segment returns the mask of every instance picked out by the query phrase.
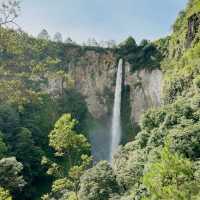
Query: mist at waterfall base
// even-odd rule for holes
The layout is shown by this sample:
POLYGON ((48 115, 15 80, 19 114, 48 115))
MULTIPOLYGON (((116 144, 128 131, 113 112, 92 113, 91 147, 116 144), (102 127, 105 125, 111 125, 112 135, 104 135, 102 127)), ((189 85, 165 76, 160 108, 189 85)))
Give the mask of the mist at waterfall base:
POLYGON ((118 148, 119 144, 120 144, 122 132, 121 127, 121 99, 122 91, 123 61, 124 60, 120 59, 118 65, 116 79, 115 91, 113 108, 112 112, 112 116, 110 116, 106 117, 103 121, 98 121, 95 125, 90 131, 90 140, 92 144, 92 154, 94 158, 95 163, 101 160, 108 160, 109 162, 113 162, 112 161, 113 156, 118 148))

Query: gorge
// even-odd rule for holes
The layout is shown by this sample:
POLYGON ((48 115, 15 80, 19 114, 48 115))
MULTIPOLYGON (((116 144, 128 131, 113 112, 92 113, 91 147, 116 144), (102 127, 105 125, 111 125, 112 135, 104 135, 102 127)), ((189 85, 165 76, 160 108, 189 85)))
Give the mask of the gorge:
POLYGON ((14 30, 0 26, 0 191, 0 197, 7 195, 13 196, 13 200, 132 200, 180 200, 198 200, 200 195, 200 61, 200 0, 190 0, 185 9, 179 13, 171 34, 155 41, 143 40, 138 45, 133 37, 129 37, 116 46, 108 47, 80 45, 70 42, 53 41, 48 38, 35 38, 22 31, 14 30))
MULTIPOLYGON (((116 81, 115 81, 117 77, 118 55, 114 52, 110 50, 101 50, 89 49, 80 54, 81 49, 78 47, 64 47, 65 56, 67 59, 66 64, 64 58, 62 62, 66 65, 66 70, 74 81, 74 85, 79 94, 81 95, 85 102, 90 116, 94 122, 94 126, 90 126, 89 130, 91 143, 92 143, 92 153, 96 161, 102 160, 103 159, 110 160, 110 156, 111 132, 110 132, 112 121, 112 116, 114 101, 116 81), (74 57, 70 57, 72 53, 74 57)), ((148 69, 148 65, 132 71, 132 65, 125 58, 123 66, 123 79, 122 104, 121 114, 122 130, 125 134, 121 135, 122 143, 129 141, 134 138, 139 122, 141 115, 150 108, 161 106, 161 93, 163 78, 163 74, 159 67, 152 69, 148 69)), ((67 84, 62 85, 62 76, 52 76, 50 72, 39 75, 35 80, 41 80, 40 88, 45 91, 54 96, 59 95, 63 89, 68 88, 67 84)))

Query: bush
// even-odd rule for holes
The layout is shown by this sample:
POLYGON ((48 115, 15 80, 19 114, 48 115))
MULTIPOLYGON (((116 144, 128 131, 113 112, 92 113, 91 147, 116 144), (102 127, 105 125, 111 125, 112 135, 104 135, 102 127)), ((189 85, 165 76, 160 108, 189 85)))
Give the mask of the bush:
POLYGON ((119 193, 120 191, 119 185, 117 183, 116 178, 108 162, 104 161, 100 161, 97 165, 85 172, 81 178, 80 188, 79 193, 79 198, 82 200, 102 200, 109 199, 110 195, 114 193, 119 193))

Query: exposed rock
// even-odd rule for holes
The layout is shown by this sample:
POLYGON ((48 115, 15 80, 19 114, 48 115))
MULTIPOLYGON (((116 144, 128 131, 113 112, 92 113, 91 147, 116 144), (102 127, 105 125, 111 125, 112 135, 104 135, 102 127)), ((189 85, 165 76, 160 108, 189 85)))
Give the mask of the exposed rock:
MULTIPOLYGON (((126 76, 126 80, 125 84, 130 86, 130 95, 131 115, 131 119, 133 123, 138 123, 142 114, 149 108, 156 107, 160 106, 161 102, 161 92, 163 75, 161 71, 162 70, 157 69, 151 70, 146 69, 143 69, 139 70, 134 72, 136 73, 131 74, 127 72, 126 76)), ((128 69, 130 68, 129 64, 126 64, 126 69, 129 71, 128 69)))
MULTIPOLYGON (((115 84, 117 67, 117 60, 116 56, 112 53, 108 51, 104 52, 98 52, 90 50, 85 52, 84 56, 78 58, 76 62, 70 61, 68 65, 68 70, 70 75, 75 82, 75 86, 77 90, 81 93, 85 100, 88 106, 88 109, 93 118, 103 120, 107 119, 112 112, 112 107, 114 98, 115 84)), ((138 70, 132 73, 130 69, 131 67, 129 63, 125 63, 125 71, 124 84, 129 86, 130 92, 129 102, 131 109, 131 118, 132 124, 138 123, 141 115, 143 113, 149 108, 159 106, 161 103, 162 73, 159 69, 149 70, 145 69, 138 70)), ((46 91, 55 95, 62 92, 62 79, 58 76, 53 76, 47 75, 48 79, 48 83, 46 86, 42 86, 46 91)))
POLYGON ((76 64, 70 63, 70 68, 69 72, 75 81, 75 86, 83 96, 84 96, 88 106, 88 109, 92 116, 97 119, 101 119, 105 117, 109 113, 112 102, 110 102, 110 96, 112 96, 115 85, 114 84, 116 69, 116 59, 112 53, 98 53, 94 51, 88 51, 83 58, 79 59, 80 60, 76 64), (84 65, 82 64, 87 61, 84 65))
MULTIPOLYGON (((116 79, 117 65, 117 59, 115 54, 109 51, 99 52, 91 50, 86 52, 75 60, 69 60, 67 68, 71 78, 74 79, 75 87, 81 94, 84 97, 91 115, 96 121, 95 125, 90 128, 90 138, 92 145, 92 153, 96 160, 97 161, 103 159, 108 159, 109 151, 111 117, 113 106, 116 79)), ((125 63, 124 68, 124 87, 125 95, 123 93, 122 111, 123 129, 126 135, 123 135, 122 142, 128 141, 134 137, 134 133, 136 133, 135 125, 138 124, 141 116, 148 108, 159 106, 161 103, 162 73, 159 69, 149 70, 144 68, 131 73, 131 67, 129 63, 125 63), (125 88, 129 88, 127 94, 125 88)), ((63 87, 67 86, 62 84, 62 78, 58 76, 52 76, 46 73, 47 83, 42 85, 43 89, 54 95, 61 94, 63 87)))
POLYGON ((195 14, 191 16, 188 20, 188 25, 187 40, 187 47, 189 47, 194 39, 195 39, 197 33, 198 33, 200 25, 200 13, 195 13, 195 14))

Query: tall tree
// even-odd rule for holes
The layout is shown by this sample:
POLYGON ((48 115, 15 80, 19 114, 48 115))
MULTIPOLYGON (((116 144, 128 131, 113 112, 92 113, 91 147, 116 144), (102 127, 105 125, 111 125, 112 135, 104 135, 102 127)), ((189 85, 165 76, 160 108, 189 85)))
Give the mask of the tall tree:
POLYGON ((98 46, 98 44, 95 38, 89 38, 87 42, 88 47, 89 46, 93 46, 92 47, 98 46))
POLYGON ((52 186, 52 190, 50 194, 44 195, 42 199, 44 200, 55 199, 67 199, 80 200, 78 197, 78 192, 80 188, 80 179, 85 170, 91 166, 92 162, 92 157, 88 156, 90 148, 90 144, 88 143, 86 138, 81 134, 76 133, 75 129, 78 122, 70 116, 72 114, 64 114, 56 123, 54 129, 50 132, 49 137, 49 145, 56 151, 55 155, 60 157, 65 160, 62 164, 58 161, 54 162, 45 157, 42 160, 42 164, 48 166, 47 174, 52 175, 56 178, 52 186))
POLYGON ((0 187, 0 199, 3 200, 12 200, 12 198, 8 190, 3 189, 5 188, 0 187))
POLYGON ((120 193, 120 188, 116 180, 116 179, 115 175, 110 165, 107 161, 100 161, 97 165, 90 169, 85 172, 81 177, 80 181, 79 198, 81 200, 105 200, 109 199, 110 195, 114 193, 120 193))
POLYGON ((56 42, 63 42, 63 38, 61 33, 57 32, 58 33, 55 33, 53 40, 56 42))
POLYGON ((47 31, 48 30, 44 29, 38 34, 38 38, 41 39, 46 40, 50 40, 50 36, 47 31))
POLYGON ((73 41, 69 36, 65 41, 66 44, 73 44, 73 41))
POLYGON ((176 200, 183 199, 181 200, 196 199, 199 197, 199 188, 200 190, 199 184, 200 182, 199 177, 195 177, 195 170, 191 161, 187 159, 176 153, 172 153, 170 150, 169 144, 167 144, 163 149, 160 154, 161 158, 154 163, 150 164, 150 166, 143 178, 143 183, 147 188, 149 193, 148 197, 144 198, 144 200, 165 200, 171 199, 176 200))
POLYGON ((90 145, 84 135, 76 133, 75 128, 78 122, 70 116, 72 115, 70 114, 64 114, 56 123, 54 129, 50 132, 49 137, 49 145, 55 149, 56 150, 56 154, 57 156, 61 156, 68 157, 68 160, 70 167, 74 164, 74 160, 78 159, 83 154, 88 152, 90 148, 90 145))
POLYGON ((4 157, 8 150, 8 148, 4 141, 4 138, 2 133, 1 132, 0 130, 0 159, 4 157))
POLYGON ((21 175, 21 173, 23 169, 23 165, 19 162, 17 161, 15 157, 11 157, 9 158, 4 158, 0 160, 0 185, 5 188, 11 191, 12 192, 14 192, 24 187, 26 183, 21 175))
POLYGON ((107 47, 110 48, 115 48, 116 47, 116 43, 115 40, 108 40, 107 43, 107 47))

